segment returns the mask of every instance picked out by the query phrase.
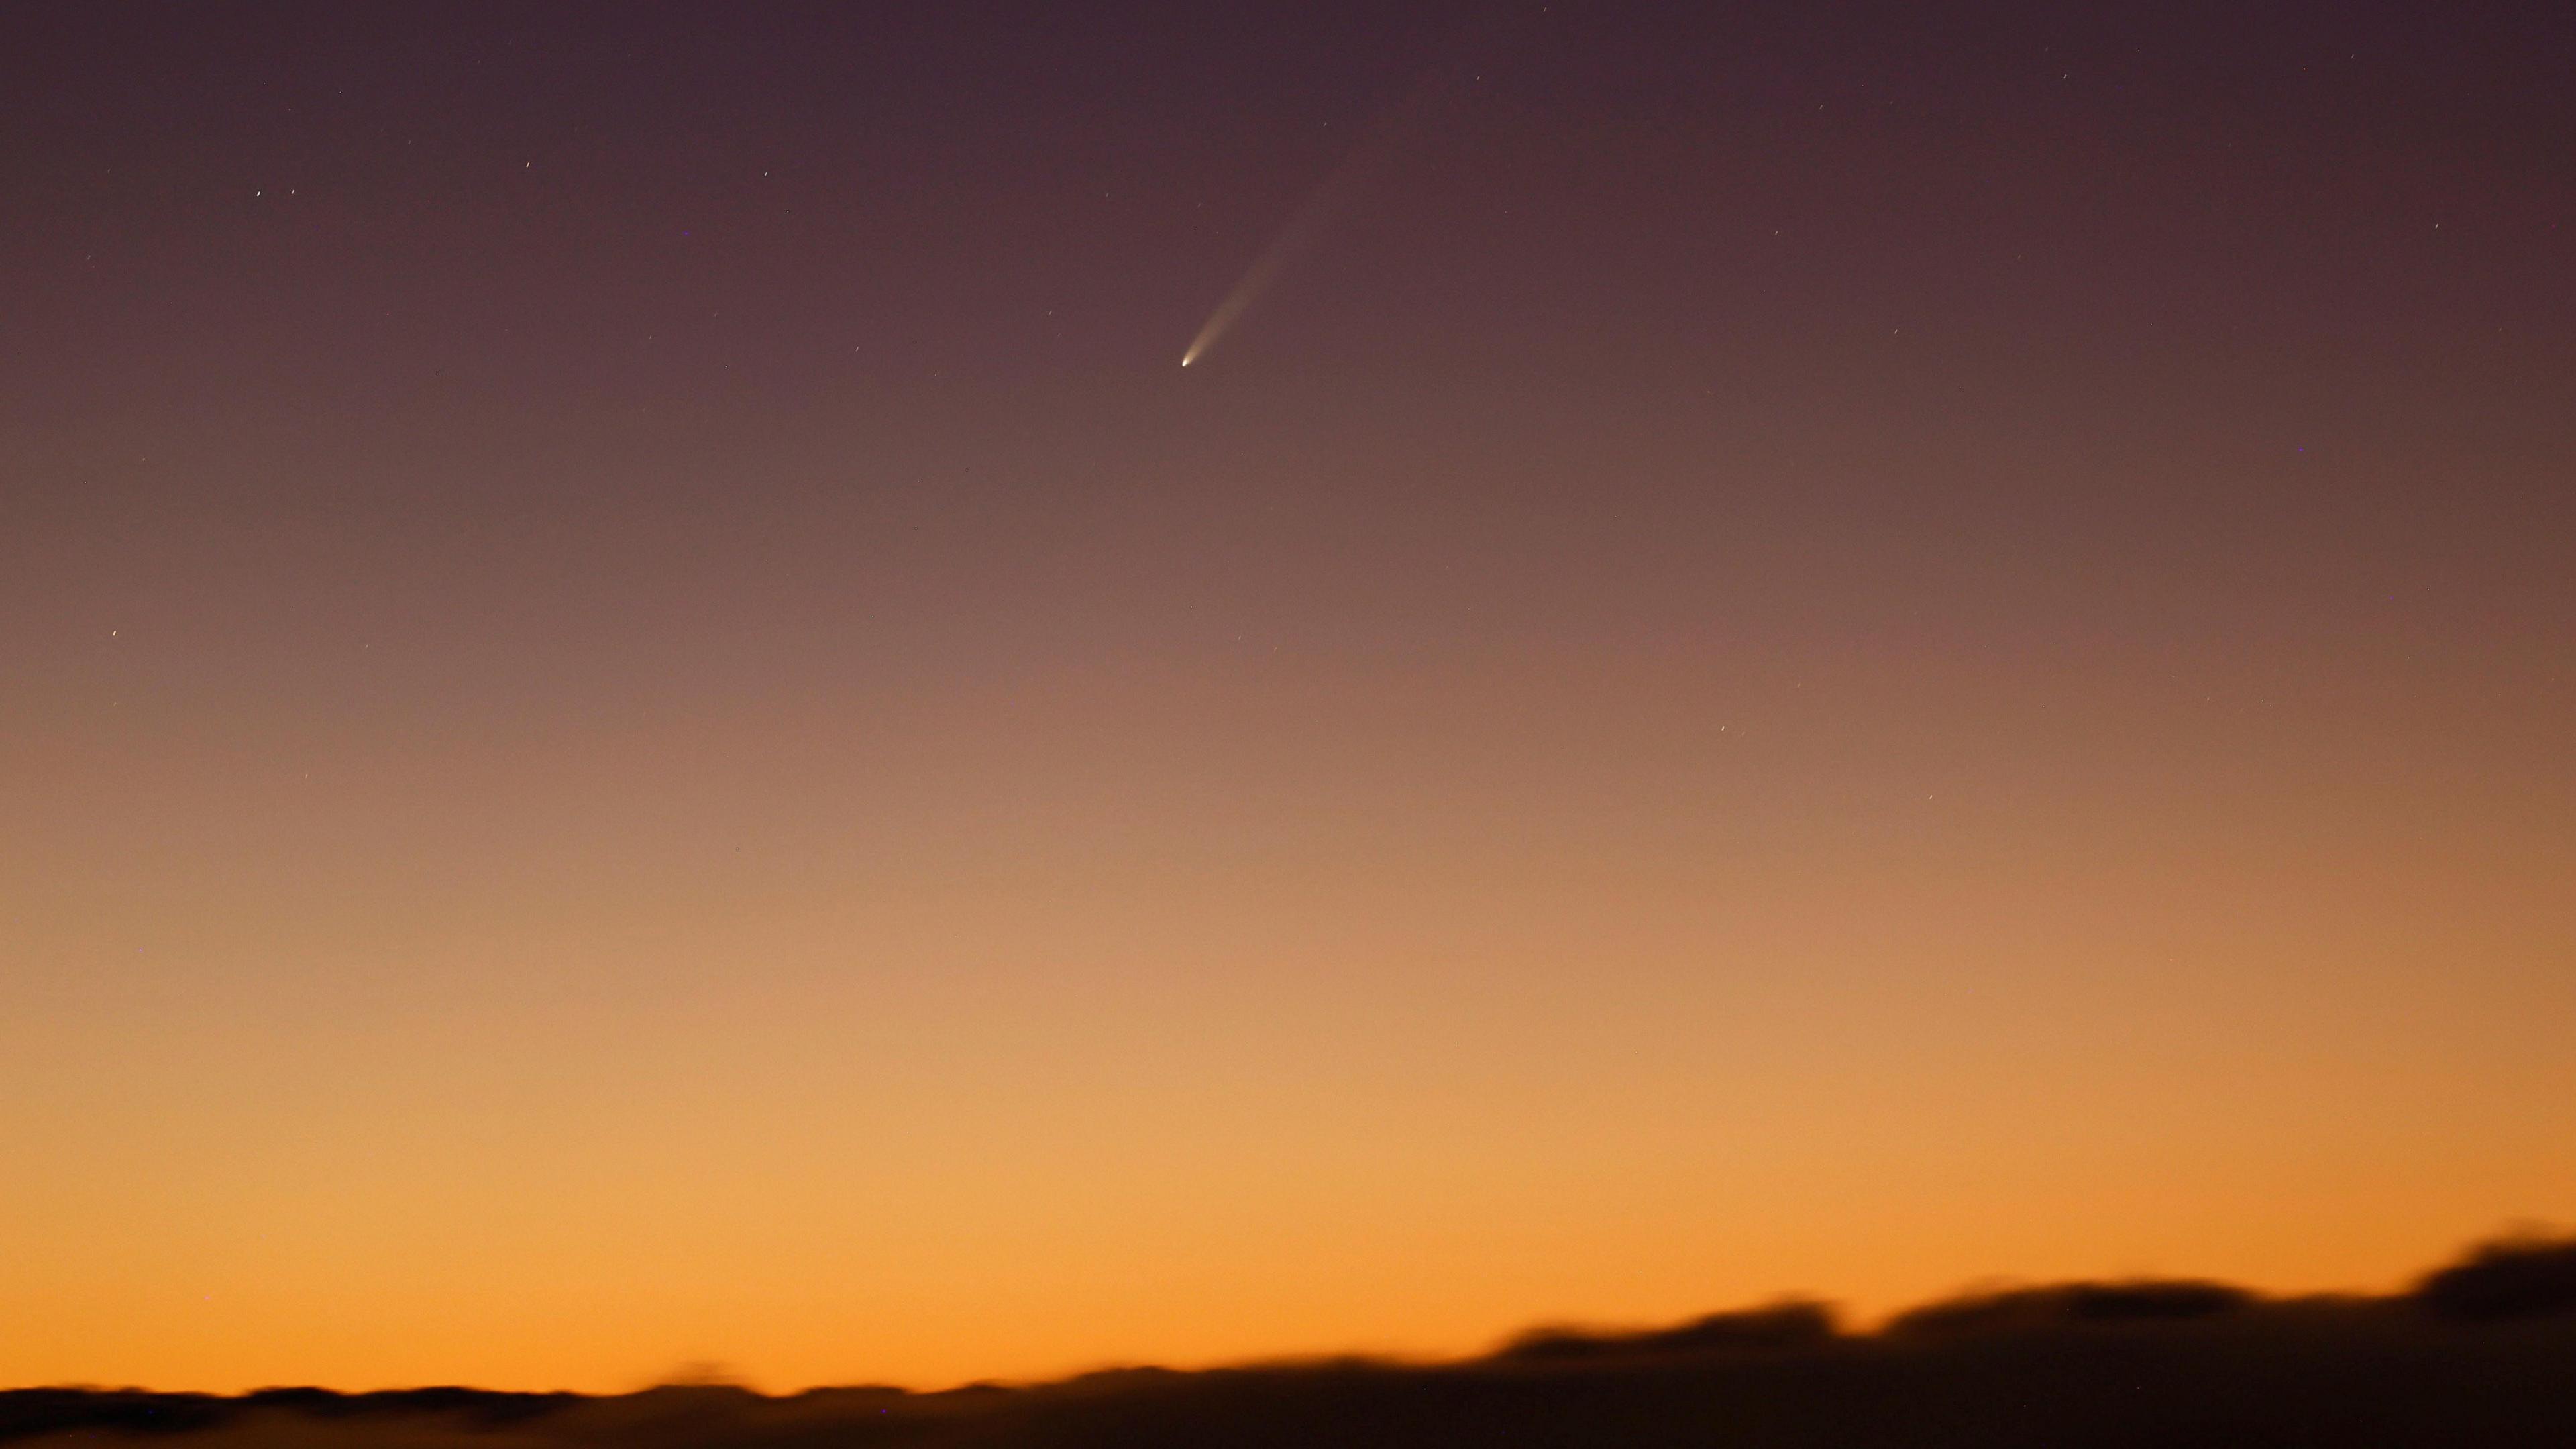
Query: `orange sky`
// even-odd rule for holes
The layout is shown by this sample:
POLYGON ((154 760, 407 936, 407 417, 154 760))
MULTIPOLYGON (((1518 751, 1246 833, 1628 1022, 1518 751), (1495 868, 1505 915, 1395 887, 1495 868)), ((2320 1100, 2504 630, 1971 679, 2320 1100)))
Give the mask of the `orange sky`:
POLYGON ((9 1377, 237 1388, 280 1381, 618 1388, 690 1359, 721 1358, 769 1385, 1037 1374, 1115 1360, 1199 1361, 1353 1347, 1454 1353, 1538 1318, 1657 1320, 1800 1288, 1873 1312, 1984 1275, 2190 1271, 2285 1287, 2378 1285, 2576 1186, 2551 1102, 2572 1100, 2563 829, 2530 796, 2566 791, 2565 765, 2494 721, 2493 696, 2543 672, 2510 658, 2394 705, 2378 672, 2449 667, 2373 647, 2288 684, 2210 662, 2204 700, 2141 685, 2123 660, 2065 660, 2041 682, 1973 660, 1516 655, 1428 660, 1146 657, 870 698, 823 692, 723 701, 598 732, 522 721, 484 736, 318 737, 285 712, 246 706, 211 740, 193 700, 132 695, 109 731, 17 715, 10 837, 14 974, 0 1121, 25 1172, 0 1205, 8 1301, 0 1358, 9 1377))
MULTIPOLYGON (((1177 349, 1353 129, 1415 83, 1446 25, 1330 7, 1236 36, 1152 5, 1029 51, 923 22, 920 64, 774 35, 641 5, 618 20, 533 17, 293 41, 255 87, 208 60, 281 43, 261 30, 131 41, 68 19, 1 92, 62 148, 7 158, 50 226, 8 228, 0 260, 38 287, 1 375, 0 891, 0 1382, 623 1389, 710 1359, 772 1389, 1330 1352, 1465 1353, 1540 1320, 1662 1321, 1798 1290, 1873 1314, 1992 1275, 2204 1273, 2276 1289, 2389 1286, 2485 1232, 2576 1203, 2564 1103, 2576 1102, 2576 688, 2565 269, 2576 201, 2514 148, 2518 111, 2417 130, 2419 83, 2544 104, 2509 71, 2359 72, 2288 95, 2170 35, 2119 85, 2022 77, 2038 29, 1851 58, 1801 18, 1589 21, 1506 65, 1188 374, 1177 349), (143 78, 94 103, 95 43, 143 78), (636 75, 579 68, 612 25, 636 75)), ((2293 73, 2306 33, 2287 19, 2228 53, 2293 73)))

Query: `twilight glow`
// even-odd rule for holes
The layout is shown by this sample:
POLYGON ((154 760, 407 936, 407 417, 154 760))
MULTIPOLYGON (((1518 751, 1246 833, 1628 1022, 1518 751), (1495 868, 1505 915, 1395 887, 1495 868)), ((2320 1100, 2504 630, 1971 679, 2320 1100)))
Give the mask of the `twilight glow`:
POLYGON ((2504 1222, 2569 1216, 2576 1071, 2576 569, 2576 208, 2563 31, 2492 6, 2416 14, 2292 4, 2211 27, 2162 7, 1549 6, 1456 68, 1471 4, 731 8, 36 7, 0 48, 0 271, 0 875, 0 1384, 629 1386, 710 1359, 768 1386, 970 1379, 1359 1350, 1460 1353, 1537 1321, 1663 1322, 1796 1289, 1872 1314, 1990 1275, 2204 1273, 2277 1290, 2384 1286, 2504 1222))

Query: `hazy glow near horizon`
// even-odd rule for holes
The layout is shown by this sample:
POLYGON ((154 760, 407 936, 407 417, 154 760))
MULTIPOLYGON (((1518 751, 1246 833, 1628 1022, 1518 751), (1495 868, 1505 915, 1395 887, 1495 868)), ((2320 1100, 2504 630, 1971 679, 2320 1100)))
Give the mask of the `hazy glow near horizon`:
MULTIPOLYGON (((2409 21, 2378 15, 2331 72, 2270 16, 2215 44, 2053 9, 1994 45, 1891 4, 1865 47, 1797 6, 1538 18, 1385 170, 1245 346, 1180 386, 1167 346, 1456 27, 1372 12, 969 13, 319 15, 294 37, 77 14, 0 62, 0 131, 66 139, 13 162, 0 274, 23 278, 0 382, 0 1381, 615 1389, 711 1359, 774 1389, 1362 1350, 1461 1353, 1542 1320, 1661 1321, 1804 1290, 1874 1313, 1988 1275, 2204 1273, 2280 1289, 2384 1285, 2511 1219, 2568 1211, 2576 1006, 2576 705, 2570 200, 2543 146, 2571 99, 2520 72, 2512 33, 2435 16, 2456 63, 2408 71, 2409 21)), ((1303 233, 1292 221, 1184 354, 1194 365, 1303 233)))

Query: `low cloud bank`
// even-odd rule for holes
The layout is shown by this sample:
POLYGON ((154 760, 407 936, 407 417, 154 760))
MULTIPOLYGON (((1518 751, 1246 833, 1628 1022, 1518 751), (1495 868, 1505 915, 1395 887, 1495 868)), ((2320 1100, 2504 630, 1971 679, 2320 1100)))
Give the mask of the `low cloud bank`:
POLYGON ((0 1392, 0 1440, 23 1446, 185 1438, 189 1449, 860 1449, 880 1445, 972 1449, 1279 1449, 1315 1445, 1781 1446, 2300 1444, 2357 1445, 2576 1445, 2576 1239, 2525 1236, 2485 1243, 2395 1295, 2274 1298, 2203 1280, 2087 1282, 1980 1292, 1920 1306, 1865 1334, 1845 1329, 1827 1305, 1796 1299, 1645 1330, 1543 1327, 1480 1357, 1436 1366, 1355 1360, 1194 1371, 1119 1369, 1047 1384, 915 1392, 889 1387, 834 1388, 772 1398, 720 1383, 676 1384, 625 1396, 497 1393, 452 1386, 359 1394, 285 1387, 235 1397, 62 1387, 0 1392))

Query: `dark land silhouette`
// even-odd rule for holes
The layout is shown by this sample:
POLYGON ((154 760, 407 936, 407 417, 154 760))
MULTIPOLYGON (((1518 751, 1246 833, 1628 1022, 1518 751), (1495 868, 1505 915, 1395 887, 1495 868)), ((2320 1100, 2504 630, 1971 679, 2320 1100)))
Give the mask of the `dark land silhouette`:
POLYGON ((2271 1298, 2227 1284, 2189 1280, 2088 1282, 1984 1292, 1923 1305, 1866 1334, 1845 1330, 1825 1304, 1793 1300, 1646 1331, 1541 1328, 1484 1357, 1435 1365, 1340 1359, 1205 1370, 1115 1369, 1050 1383, 917 1392, 891 1387, 827 1388, 773 1398, 723 1384, 671 1385, 622 1396, 509 1393, 447 1387, 364 1393, 281 1387, 234 1397, 88 1388, 36 1388, 0 1393, 0 1441, 39 1445, 184 1438, 193 1449, 296 1445, 317 1449, 582 1449, 599 1446, 819 1449, 883 1445, 1178 1449, 1184 1446, 1442 1445, 1631 1446, 1967 1446, 2576 1445, 2576 1240, 2529 1237, 2489 1242, 2396 1295, 2271 1298))

